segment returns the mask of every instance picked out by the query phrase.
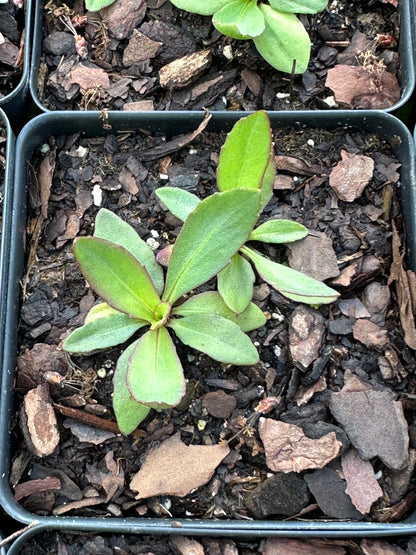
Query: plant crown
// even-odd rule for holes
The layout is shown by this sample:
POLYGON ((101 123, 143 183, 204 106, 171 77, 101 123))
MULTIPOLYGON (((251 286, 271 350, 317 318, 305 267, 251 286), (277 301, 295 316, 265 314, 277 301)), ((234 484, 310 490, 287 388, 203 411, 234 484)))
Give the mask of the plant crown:
POLYGON ((223 34, 239 40, 252 39, 261 56, 274 68, 287 73, 305 73, 309 62, 311 46, 308 34, 302 23, 294 14, 315 14, 325 9, 329 0, 270 0, 266 1, 250 0, 170 0, 176 7, 190 12, 205 15, 213 15, 212 21, 215 28, 223 34))

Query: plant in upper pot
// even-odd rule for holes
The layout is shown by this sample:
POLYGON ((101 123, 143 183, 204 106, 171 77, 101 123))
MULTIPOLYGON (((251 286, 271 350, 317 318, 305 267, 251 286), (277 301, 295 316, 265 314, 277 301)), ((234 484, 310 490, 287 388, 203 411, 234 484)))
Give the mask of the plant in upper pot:
POLYGON ((142 327, 151 326, 149 330, 127 347, 118 360, 114 378, 114 411, 122 433, 131 433, 153 408, 161 409, 177 405, 185 393, 185 381, 181 364, 168 329, 172 330, 182 342, 222 362, 238 365, 252 365, 258 361, 258 352, 245 333, 266 323, 264 315, 252 302, 254 275, 247 260, 237 253, 238 249, 254 263, 264 277, 290 298, 312 304, 328 303, 336 299, 339 294, 322 283, 267 259, 243 244, 249 239, 288 241, 299 239, 307 234, 307 229, 295 222, 281 220, 267 223, 253 231, 260 210, 270 199, 274 170, 269 122, 265 113, 261 112, 240 121, 229 136, 221 157, 219 172, 220 193, 213 194, 188 211, 184 225, 173 247, 165 280, 162 268, 157 262, 152 251, 131 227, 110 211, 103 209, 96 216, 94 237, 80 237, 75 241, 74 252, 84 277, 105 302, 94 306, 88 314, 84 325, 70 334, 62 346, 69 353, 86 353, 124 343, 142 327), (180 304, 181 299, 216 275, 219 276, 219 292, 211 291, 192 296, 180 304), (243 174, 230 171, 250 147, 254 155, 247 161, 245 188, 239 181, 243 174), (236 159, 235 147, 242 139, 246 147, 236 159))

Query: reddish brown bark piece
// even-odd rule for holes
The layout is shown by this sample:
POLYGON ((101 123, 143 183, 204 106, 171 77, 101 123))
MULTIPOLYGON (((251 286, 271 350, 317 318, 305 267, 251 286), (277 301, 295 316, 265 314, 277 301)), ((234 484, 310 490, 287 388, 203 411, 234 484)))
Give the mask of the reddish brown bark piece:
POLYGON ((311 439, 306 436, 301 428, 295 425, 267 418, 261 418, 259 424, 259 433, 265 449, 266 461, 267 465, 272 471, 288 473, 289 472, 300 472, 307 469, 315 469, 324 467, 326 464, 338 456, 341 444, 336 438, 335 432, 331 432, 318 439, 311 439))
POLYGON ((268 538, 262 550, 262 555, 346 555, 346 550, 340 546, 334 545, 334 540, 301 540, 285 538, 268 538))
POLYGON ((40 457, 47 456, 53 453, 60 440, 55 413, 52 404, 47 384, 41 384, 27 393, 24 398, 23 406, 24 416, 24 429, 27 429, 29 443, 28 444, 36 455, 40 457))
POLYGON ((214 417, 219 418, 228 419, 231 415, 232 411, 236 408, 237 403, 236 399, 233 395, 229 395, 221 390, 206 393, 201 399, 202 403, 207 410, 210 415, 214 417))
POLYGON ((110 85, 109 77, 103 69, 96 67, 94 68, 80 63, 74 66, 70 74, 68 84, 77 84, 85 91, 99 87, 104 89, 110 85))
POLYGON ((151 58, 155 57, 162 43, 154 41, 136 29, 135 29, 124 52, 123 59, 123 66, 128 67, 151 58))
POLYGON ((341 457, 341 463, 344 476, 347 483, 347 487, 345 491, 350 498, 354 506, 363 514, 369 513, 373 503, 383 495, 383 492, 375 477, 374 471, 370 462, 362 460, 354 449, 350 449, 341 457))
POLYGON ((175 555, 205 555, 205 551, 202 545, 196 540, 182 536, 171 536, 170 543, 172 548, 175 555))
POLYGON ((78 501, 74 501, 54 508, 52 513, 57 516, 64 514, 72 510, 88 507, 104 503, 105 499, 101 497, 87 497, 78 501))
POLYGON ((312 176, 313 175, 317 175, 326 174, 327 170, 324 168, 316 164, 309 164, 303 160, 295 157, 282 155, 277 155, 279 156, 275 156, 275 160, 276 170, 281 171, 287 171, 296 174, 312 176))
POLYGON ((196 488, 207 483, 211 478, 216 468, 231 450, 226 446, 218 445, 209 446, 203 445, 192 445, 188 446, 181 441, 179 433, 164 441, 158 448, 150 450, 139 472, 135 474, 130 485, 131 490, 138 492, 136 499, 141 499, 161 495, 172 495, 183 497, 196 488))
POLYGON ((381 328, 376 324, 366 319, 358 319, 353 327, 353 335, 355 339, 356 339, 368 347, 382 347, 386 346, 389 342, 387 331, 381 328))
POLYGON ((43 479, 31 480, 18 484, 15 488, 15 494, 14 496, 17 501, 28 496, 32 494, 46 491, 51 490, 59 490, 61 487, 61 481, 57 478, 52 477, 48 477, 43 479))
POLYGON ((164 66, 159 71, 159 78, 161 87, 171 90, 179 89, 187 87, 199 78, 209 66, 211 62, 211 54, 209 49, 187 55, 164 66))
POLYGON ((323 281, 327 279, 337 277, 340 273, 335 252, 333 248, 331 239, 322 233, 315 232, 314 235, 309 235, 303 239, 287 245, 288 253, 288 260, 290 267, 318 280, 323 281))
POLYGON ((398 546, 389 542, 386 540, 373 540, 365 539, 360 542, 360 547, 364 555, 406 555, 407 551, 405 551, 398 546))
POLYGON ((379 78, 380 82, 379 92, 374 88, 374 76, 362 66, 353 66, 340 64, 328 70, 327 79, 325 85, 333 91, 337 102, 341 102, 355 107, 359 98, 364 95, 368 95, 373 97, 371 107, 381 109, 386 108, 394 104, 400 100, 401 92, 397 79, 394 75, 385 70, 379 78))
POLYGON ((374 169, 374 160, 369 157, 356 154, 351 154, 344 150, 341 150, 341 160, 333 169, 329 177, 329 181, 330 185, 334 190, 337 196, 342 200, 347 202, 351 202, 360 197, 366 187, 372 178, 374 169))
POLYGON ((305 371, 317 358, 324 339, 325 329, 323 318, 319 313, 300 304, 295 310, 290 319, 289 344, 290 352, 293 362, 301 371, 305 371))
POLYGON ((16 390, 20 391, 24 391, 44 382, 44 373, 51 371, 56 371, 66 369, 65 353, 55 345, 50 345, 42 343, 34 344, 32 350, 26 349, 23 354, 18 357, 17 364, 17 369, 16 390))
POLYGON ((363 382, 347 371, 345 375, 345 384, 342 390, 336 393, 332 393, 330 404, 330 409, 333 415, 342 426, 363 460, 370 460, 377 455, 388 467, 398 470, 407 465, 409 440, 407 423, 404 417, 401 401, 395 401, 395 394, 389 389, 385 388, 376 390, 369 384, 363 382))
POLYGON ((131 31, 137 27, 142 21, 146 13, 147 3, 145 0, 119 0, 106 8, 99 11, 104 24, 110 35, 119 40, 127 38, 131 31))

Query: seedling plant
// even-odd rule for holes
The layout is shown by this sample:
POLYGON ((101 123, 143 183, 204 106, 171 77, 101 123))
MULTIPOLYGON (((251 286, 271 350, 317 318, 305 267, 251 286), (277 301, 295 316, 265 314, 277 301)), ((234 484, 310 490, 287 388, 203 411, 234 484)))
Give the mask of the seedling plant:
POLYGON ((258 352, 246 333, 265 324, 265 315, 252 301, 254 274, 248 259, 252 262, 261 276, 289 298, 312 304, 332 302, 339 294, 324 284, 280 264, 273 262, 245 244, 248 240, 278 242, 295 241, 307 234, 307 229, 295 222, 276 220, 255 227, 260 212, 271 197, 274 171, 269 120, 263 111, 239 121, 228 137, 221 153, 218 177, 220 191, 201 201, 195 196, 174 188, 160 188, 158 197, 185 222, 170 253, 168 269, 165 276, 152 251, 131 226, 104 208, 97 213, 93 237, 78 237, 74 244, 75 257, 86 280, 103 301, 90 310, 83 326, 73 331, 64 341, 63 348, 70 353, 79 354, 90 353, 125 343, 141 328, 149 328, 123 351, 117 362, 114 378, 113 407, 120 430, 126 434, 131 433, 147 415, 151 408, 161 409, 176 406, 185 394, 186 381, 171 335, 172 331, 179 340, 221 362, 236 365, 253 365, 259 361, 258 352), (193 290, 206 282, 218 275, 218 290, 194 294, 193 290))

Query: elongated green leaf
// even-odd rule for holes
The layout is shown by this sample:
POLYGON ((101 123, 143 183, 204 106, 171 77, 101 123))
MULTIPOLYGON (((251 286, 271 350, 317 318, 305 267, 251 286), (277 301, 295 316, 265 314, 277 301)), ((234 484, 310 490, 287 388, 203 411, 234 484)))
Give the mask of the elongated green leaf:
POLYGON ((328 3, 328 0, 269 0, 270 5, 276 10, 283 12, 295 13, 302 14, 315 14, 320 12, 325 9, 328 3))
POLYGON ((128 251, 146 268, 158 294, 162 294, 164 283, 163 274, 163 270, 160 265, 156 262, 155 256, 151 248, 140 237, 132 227, 112 212, 106 209, 101 209, 98 213, 95 220, 95 225, 94 236, 103 239, 107 240, 123 247, 128 251))
POLYGON ((196 207, 201 201, 197 196, 182 189, 175 187, 170 187, 166 186, 160 188, 155 191, 156 195, 172 214, 182 221, 185 221, 188 216, 196 207))
POLYGON ((135 318, 152 321, 154 309, 160 301, 159 297, 144 267, 124 248, 106 240, 93 237, 80 237, 75 240, 74 247, 75 255, 84 276, 93 289, 112 307, 135 318))
POLYGON ((231 257, 247 239, 258 217, 260 191, 249 189, 234 189, 223 193, 215 193, 201 202, 187 218, 177 239, 172 253, 166 278, 166 286, 162 299, 172 304, 180 297, 194 288, 202 284, 218 273, 229 261, 231 257))
POLYGON ((224 191, 240 187, 259 189, 262 185, 265 173, 270 163, 271 143, 271 133, 270 124, 267 114, 263 111, 259 111, 239 120, 228 135, 226 140, 221 150, 217 172, 217 178, 219 190, 224 191))
POLYGON ((161 327, 155 330, 151 330, 143 335, 139 340, 129 359, 127 377, 127 384, 131 394, 135 400, 152 408, 165 408, 177 405, 180 401, 184 394, 186 385, 181 364, 169 334, 165 327, 161 327))
POLYGON ((235 0, 228 3, 221 9, 216 12, 212 21, 217 30, 226 35, 236 39, 256 37, 261 34, 265 27, 264 18, 260 10, 257 6, 257 0, 235 0))
POLYGON ((219 273, 217 278, 218 282, 218 290, 221 296, 229 308, 238 314, 242 313, 248 306, 253 296, 253 285, 255 280, 255 276, 250 264, 247 260, 237 253, 231 259, 229 264, 219 273))
POLYGON ((204 15, 213 15, 217 11, 227 4, 230 0, 204 0, 206 1, 198 0, 171 0, 171 3, 178 8, 185 10, 189 12, 204 15))
POLYGON ((113 315, 114 314, 120 314, 120 312, 114 309, 104 302, 102 302, 93 306, 87 314, 85 318, 84 324, 91 323, 97 319, 113 315))
POLYGON ((63 344, 64 350, 73 353, 86 353, 114 346, 123 343, 128 339, 139 329, 147 324, 147 322, 131 318, 126 314, 108 307, 106 311, 102 310, 99 317, 96 313, 94 319, 90 315, 90 320, 80 327, 74 330, 65 340, 63 344))
POLYGON ((254 250, 244 246, 240 251, 244 254, 253 262, 260 276, 277 290, 285 296, 293 300, 313 305, 327 304, 335 301, 340 294, 325 284, 306 275, 281 264, 276 263, 264 257, 254 250))
POLYGON ((227 306, 217 291, 209 291, 193 296, 178 307, 174 307, 172 311, 172 315, 186 316, 192 314, 209 314, 223 317, 232 321, 238 325, 244 333, 258 328, 264 325, 266 321, 266 317, 262 311, 258 306, 251 302, 248 306, 242 313, 238 315, 227 306))
POLYGON ((307 236, 308 234, 308 229, 301 224, 290 220, 277 220, 270 220, 262 224, 259 227, 255 228, 248 239, 270 243, 287 243, 299 240, 307 236))
POLYGON ((276 171, 275 168, 275 162, 274 155, 273 146, 271 143, 270 157, 264 173, 262 182, 261 187, 261 204, 262 210, 268 203, 273 195, 273 188, 276 171))
POLYGON ((244 334, 238 325, 228 319, 210 314, 191 314, 181 318, 170 320, 169 325, 175 332, 182 342, 191 347, 207 354, 212 358, 219 361, 239 365, 249 365, 256 364, 259 359, 258 353, 248 336, 244 334))
POLYGON ((138 340, 127 348, 118 359, 113 379, 114 392, 113 393, 113 407, 117 422, 121 432, 126 435, 134 431, 137 427, 146 417, 151 409, 145 405, 138 403, 131 395, 127 385, 127 375, 129 358, 136 347, 138 340))
POLYGON ((261 3, 260 6, 265 19, 265 30, 261 35, 253 39, 255 45, 260 54, 270 65, 279 70, 291 74, 296 60, 294 73, 298 74, 306 71, 309 62, 311 46, 309 36, 302 24, 296 16, 291 13, 285 13, 276 11, 268 5, 261 3))

